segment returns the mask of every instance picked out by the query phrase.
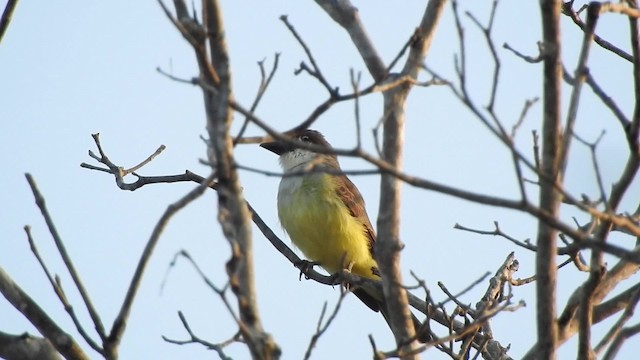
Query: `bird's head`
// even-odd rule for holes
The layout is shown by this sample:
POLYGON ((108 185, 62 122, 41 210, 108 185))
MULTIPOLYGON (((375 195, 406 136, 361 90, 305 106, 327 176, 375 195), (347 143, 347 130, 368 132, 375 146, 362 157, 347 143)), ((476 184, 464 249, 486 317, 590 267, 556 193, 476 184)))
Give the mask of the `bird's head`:
POLYGON ((319 156, 326 157, 328 161, 335 160, 335 155, 325 154, 321 154, 308 149, 302 148, 305 144, 320 146, 331 149, 331 146, 320 132, 313 130, 307 129, 288 134, 291 140, 283 141, 279 140, 260 144, 260 146, 280 156, 280 164, 285 172, 304 164, 308 164, 319 156))

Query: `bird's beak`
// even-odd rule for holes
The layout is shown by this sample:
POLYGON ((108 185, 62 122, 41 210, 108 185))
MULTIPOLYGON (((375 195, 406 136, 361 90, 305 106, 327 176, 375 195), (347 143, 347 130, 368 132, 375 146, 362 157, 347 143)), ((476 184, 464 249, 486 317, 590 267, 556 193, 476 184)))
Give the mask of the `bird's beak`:
POLYGON ((287 152, 292 150, 293 148, 291 145, 281 141, 274 141, 272 142, 267 142, 260 144, 260 146, 278 155, 281 155, 287 152))

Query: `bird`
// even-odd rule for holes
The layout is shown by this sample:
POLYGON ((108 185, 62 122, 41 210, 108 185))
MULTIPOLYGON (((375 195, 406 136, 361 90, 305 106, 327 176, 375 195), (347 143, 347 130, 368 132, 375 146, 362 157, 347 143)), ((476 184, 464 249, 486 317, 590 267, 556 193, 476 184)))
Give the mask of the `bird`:
MULTIPOLYGON (((279 185, 277 200, 278 216, 281 224, 292 242, 312 264, 320 266, 331 274, 344 270, 368 279, 381 281, 380 273, 374 256, 375 232, 367 214, 363 197, 357 188, 342 171, 337 156, 329 151, 325 153, 315 152, 296 145, 296 140, 300 143, 319 146, 331 150, 331 145, 318 130, 305 129, 286 134, 292 137, 290 141, 272 141, 260 143, 260 147, 279 155, 279 161, 284 173, 279 185)), ((389 313, 383 298, 369 293, 363 288, 356 288, 351 291, 373 311, 380 312, 389 325, 389 313)), ((412 314, 416 332, 421 325, 420 321, 412 314)))

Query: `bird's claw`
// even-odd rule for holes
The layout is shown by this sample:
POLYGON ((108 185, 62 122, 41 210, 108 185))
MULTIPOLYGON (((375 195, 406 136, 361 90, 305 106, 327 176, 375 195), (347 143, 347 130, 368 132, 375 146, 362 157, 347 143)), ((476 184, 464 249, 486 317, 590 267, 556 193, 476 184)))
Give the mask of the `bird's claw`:
POLYGON ((332 275, 332 280, 335 281, 339 279, 341 287, 344 288, 345 292, 349 292, 351 289, 351 284, 345 279, 345 275, 343 274, 351 274, 354 263, 350 263, 348 266, 344 266, 342 270, 337 272, 332 275))
POLYGON ((301 260, 295 263, 294 262, 294 266, 300 270, 299 278, 299 282, 301 280, 302 276, 303 275, 304 275, 306 280, 310 279, 309 278, 309 277, 306 273, 313 269, 314 266, 320 265, 320 263, 313 261, 305 260, 301 260))

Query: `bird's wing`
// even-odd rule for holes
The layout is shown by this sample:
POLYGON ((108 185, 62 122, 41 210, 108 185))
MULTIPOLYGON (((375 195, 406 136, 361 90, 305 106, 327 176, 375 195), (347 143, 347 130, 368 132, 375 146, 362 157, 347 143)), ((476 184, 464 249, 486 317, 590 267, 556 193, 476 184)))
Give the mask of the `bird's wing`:
MULTIPOLYGON (((342 175, 341 177, 343 181, 338 181, 336 191, 338 196, 349 210, 352 216, 358 219, 364 226, 369 242, 369 249, 372 256, 376 236, 367 214, 364 201, 359 191, 355 186, 346 176, 342 175)), ((365 304, 374 311, 381 312, 384 318, 390 326, 390 316, 386 305, 384 299, 378 299, 362 288, 354 290, 354 294, 365 304)), ((418 334, 418 340, 423 343, 431 340, 431 334, 422 328, 422 324, 416 316, 412 313, 412 318, 416 332, 421 330, 418 334)), ((377 267, 371 270, 380 277, 377 267)))
POLYGON ((373 257, 373 250, 376 236, 365 209, 365 203, 359 191, 355 186, 345 175, 340 176, 342 181, 338 181, 337 184, 336 192, 338 196, 349 210, 352 216, 359 220, 363 225, 369 242, 368 245, 370 251, 373 257))
MULTIPOLYGON (((345 176, 340 176, 342 181, 338 181, 338 185, 336 191, 338 196, 349 210, 351 215, 357 219, 363 224, 368 241, 368 248, 373 258, 373 250, 376 236, 365 209, 365 203, 360 193, 353 183, 345 176)), ((363 289, 355 289, 353 292, 361 301, 374 311, 382 311, 383 315, 386 314, 385 305, 363 289)), ((378 273, 377 268, 373 268, 371 272, 378 273)))

